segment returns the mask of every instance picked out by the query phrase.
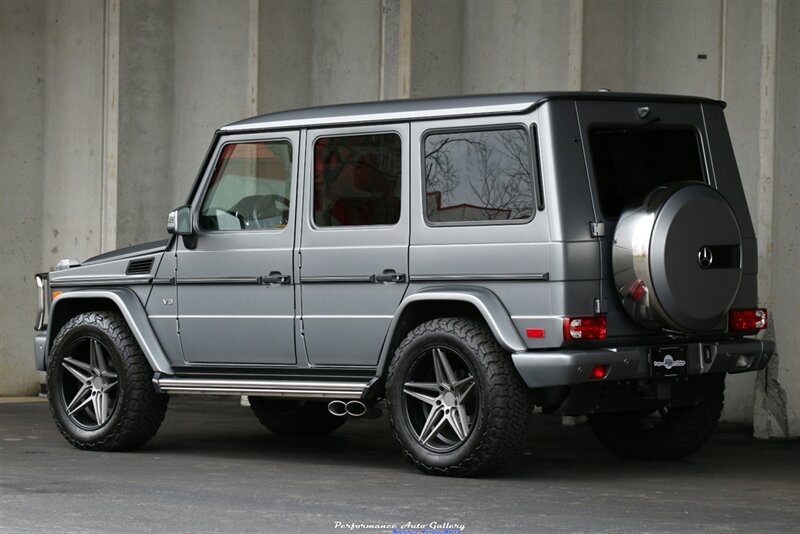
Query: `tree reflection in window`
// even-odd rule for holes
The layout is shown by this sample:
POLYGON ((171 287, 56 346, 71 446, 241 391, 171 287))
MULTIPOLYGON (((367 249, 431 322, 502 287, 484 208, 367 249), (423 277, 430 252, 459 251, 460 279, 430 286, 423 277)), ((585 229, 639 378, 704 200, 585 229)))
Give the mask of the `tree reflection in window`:
POLYGON ((530 219, 533 212, 533 181, 531 171, 530 144, 525 130, 518 128, 498 130, 437 133, 428 135, 425 140, 426 215, 429 222, 464 222, 518 220, 530 219))

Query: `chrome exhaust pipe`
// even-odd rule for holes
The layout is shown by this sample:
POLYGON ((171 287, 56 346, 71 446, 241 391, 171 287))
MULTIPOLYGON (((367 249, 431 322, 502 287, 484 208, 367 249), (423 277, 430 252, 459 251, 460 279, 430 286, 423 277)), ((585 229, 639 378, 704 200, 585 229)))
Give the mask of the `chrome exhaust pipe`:
POLYGON ((328 410, 331 414, 335 416, 342 417, 348 415, 347 407, 347 403, 343 401, 339 400, 335 400, 328 403, 328 410))
POLYGON ((339 417, 349 416, 354 418, 361 417, 369 419, 381 417, 382 413, 381 410, 372 405, 368 405, 361 401, 357 400, 345 401, 339 400, 335 400, 328 403, 328 411, 333 415, 339 417))
POLYGON ((349 416, 354 417, 361 417, 367 412, 367 408, 365 404, 360 401, 354 400, 346 403, 346 412, 349 416))

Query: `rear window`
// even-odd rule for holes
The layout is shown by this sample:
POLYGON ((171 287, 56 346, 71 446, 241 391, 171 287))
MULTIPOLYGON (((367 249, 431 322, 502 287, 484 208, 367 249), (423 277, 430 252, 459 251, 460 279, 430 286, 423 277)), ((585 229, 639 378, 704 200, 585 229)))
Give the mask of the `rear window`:
POLYGON ((639 205, 646 195, 656 187, 683 181, 705 181, 697 134, 695 130, 690 128, 637 128, 613 126, 593 128, 589 132, 590 148, 599 195, 600 207, 606 218, 617 219, 624 209, 639 205))

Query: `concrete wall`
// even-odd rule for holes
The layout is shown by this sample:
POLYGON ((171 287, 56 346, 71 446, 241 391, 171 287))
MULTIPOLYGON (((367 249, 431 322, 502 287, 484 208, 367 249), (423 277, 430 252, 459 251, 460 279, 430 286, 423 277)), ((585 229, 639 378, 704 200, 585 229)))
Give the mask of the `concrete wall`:
POLYGON ((334 2, 319 0, 314 3, 311 13, 312 25, 310 38, 312 43, 310 83, 311 87, 310 104, 317 105, 376 100, 379 96, 381 49, 381 2, 374 0, 341 0, 334 2))
POLYGON ((0 285, 3 289, 3 312, 0 316, 0 394, 9 396, 36 393, 39 374, 31 366, 31 329, 35 311, 36 292, 32 274, 42 269, 42 199, 44 164, 42 147, 44 138, 44 27, 45 13, 41 6, 22 0, 0 1, 0 163, 0 182, 3 192, 0 197, 0 285))
POLYGON ((500 2, 487 2, 479 0, 470 0, 465 4, 462 58, 462 92, 476 94, 494 92, 526 91, 546 89, 568 88, 569 41, 569 3, 548 1, 538 2, 514 1, 500 2))
POLYGON ((266 113, 307 106, 312 97, 311 73, 312 69, 311 54, 313 40, 312 23, 313 18, 308 15, 312 12, 313 2, 310 0, 298 0, 294 2, 287 2, 280 0, 265 0, 259 4, 258 97, 258 113, 266 113))
POLYGON ((772 317, 779 354, 771 363, 768 369, 760 373, 756 393, 755 430, 758 437, 800 436, 800 336, 798 326, 800 314, 800 202, 800 95, 800 2, 782 2, 778 5, 777 16, 776 62, 774 173, 769 178, 774 178, 772 233, 770 248, 771 285, 770 289, 772 317))
POLYGON ((3 167, 3 186, 16 192, 3 198, 3 281, 19 314, 3 315, 0 395, 34 388, 37 375, 30 370, 29 327, 33 303, 29 274, 65 256, 84 258, 104 248, 162 238, 166 211, 184 201, 215 128, 251 114, 312 105, 387 98, 487 92, 610 87, 614 90, 674 92, 727 99, 727 115, 751 213, 758 229, 763 301, 773 312, 780 355, 762 381, 751 374, 729 377, 725 419, 750 423, 755 410, 757 431, 764 436, 799 434, 800 332, 792 325, 798 315, 798 123, 798 3, 787 0, 700 0, 696 1, 574 0, 436 0, 236 0, 48 0, 44 2, 2 2, 2 157, 15 164, 3 167), (29 217, 31 225, 19 230, 18 217, 29 217), (7 124, 20 135, 9 137, 7 124))
POLYGON ((123 0, 120 4, 119 118, 118 170, 117 245, 124 246, 157 239, 164 235, 166 215, 170 209, 176 206, 171 163, 173 102, 172 94, 173 50, 173 5, 161 0, 123 0))
POLYGON ((42 202, 44 215, 42 232, 44 265, 54 265, 61 257, 83 258, 100 253, 102 202, 102 182, 104 74, 104 5, 102 0, 81 0, 67 3, 54 0, 47 2, 45 23, 44 118, 44 182, 42 202))

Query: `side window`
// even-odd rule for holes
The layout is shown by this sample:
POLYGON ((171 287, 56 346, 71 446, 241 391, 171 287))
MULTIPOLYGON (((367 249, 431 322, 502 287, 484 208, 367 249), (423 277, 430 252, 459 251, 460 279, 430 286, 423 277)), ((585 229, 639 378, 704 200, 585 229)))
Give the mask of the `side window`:
POLYGON ((526 131, 520 127, 482 131, 454 131, 427 135, 424 141, 425 161, 424 173, 426 200, 426 217, 429 223, 467 223, 493 221, 526 221, 532 219, 534 208, 534 190, 532 172, 531 146, 526 131))
POLYGON ((379 225, 390 225, 399 222, 401 207, 401 138, 396 134, 372 134, 368 135, 325 137, 317 139, 314 146, 314 175, 313 220, 317 227, 379 225))
POLYGON ((287 140, 261 142, 233 143, 224 146, 217 162, 201 207, 198 223, 200 230, 267 230, 284 228, 288 221, 292 180, 292 146, 287 140))

